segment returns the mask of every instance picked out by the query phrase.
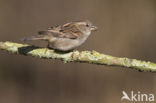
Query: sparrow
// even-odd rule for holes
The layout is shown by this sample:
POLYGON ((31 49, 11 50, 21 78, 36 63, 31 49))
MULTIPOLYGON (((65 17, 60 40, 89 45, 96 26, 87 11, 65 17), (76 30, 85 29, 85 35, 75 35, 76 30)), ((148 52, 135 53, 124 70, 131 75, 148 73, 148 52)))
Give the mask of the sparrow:
POLYGON ((63 25, 57 26, 53 26, 48 28, 47 30, 41 31, 38 32, 38 35, 26 38, 23 39, 23 41, 39 40, 43 40, 48 42, 47 48, 48 46, 48 48, 52 48, 56 50, 63 51, 69 51, 74 49, 84 43, 87 39, 91 33, 91 31, 93 31, 97 30, 97 27, 92 24, 89 20, 83 20, 85 21, 80 21, 70 22, 63 25))

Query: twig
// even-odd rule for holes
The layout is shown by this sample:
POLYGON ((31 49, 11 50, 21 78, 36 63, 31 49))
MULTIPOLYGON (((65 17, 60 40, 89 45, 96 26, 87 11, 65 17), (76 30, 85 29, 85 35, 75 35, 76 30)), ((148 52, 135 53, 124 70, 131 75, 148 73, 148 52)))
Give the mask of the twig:
POLYGON ((134 59, 131 59, 123 57, 124 58, 115 57, 108 55, 99 53, 95 51, 84 51, 80 52, 78 51, 74 51, 66 53, 62 52, 56 52, 56 51, 45 48, 35 47, 37 46, 31 46, 26 44, 22 44, 10 42, 6 41, 8 42, 0 42, 0 49, 7 51, 11 52, 9 53, 18 54, 29 55, 35 57, 44 58, 53 59, 57 59, 61 60, 66 63, 69 62, 82 62, 94 64, 98 64, 111 66, 115 66, 126 67, 138 70, 138 71, 155 72, 156 72, 156 64, 151 62, 147 62, 134 59))

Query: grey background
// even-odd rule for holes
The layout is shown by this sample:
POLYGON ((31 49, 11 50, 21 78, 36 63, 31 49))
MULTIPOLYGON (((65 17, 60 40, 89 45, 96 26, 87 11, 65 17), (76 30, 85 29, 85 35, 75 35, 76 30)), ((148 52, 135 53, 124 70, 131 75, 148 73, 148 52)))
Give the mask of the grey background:
MULTIPOLYGON (((156 62, 156 46, 155 48, 156 40, 156 0, 0 0, 0 41, 10 41, 22 43, 20 40, 21 38, 36 34, 39 30, 43 30, 50 26, 58 25, 73 21, 83 20, 87 19, 93 22, 99 29, 91 35, 87 41, 80 47, 76 49, 81 50, 95 50, 102 53, 120 57, 126 57, 139 59, 149 61, 156 62)), ((113 67, 80 63, 71 63, 65 64, 60 61, 56 60, 40 59, 27 56, 15 55, 0 51, 0 103, 110 103, 121 102, 122 92, 124 90, 130 94, 130 91, 139 91, 142 93, 151 93, 156 94, 156 74, 154 73, 138 72, 138 71, 125 68, 113 67)), ((36 41, 28 44, 31 44, 43 47, 46 46, 46 42, 36 41)))

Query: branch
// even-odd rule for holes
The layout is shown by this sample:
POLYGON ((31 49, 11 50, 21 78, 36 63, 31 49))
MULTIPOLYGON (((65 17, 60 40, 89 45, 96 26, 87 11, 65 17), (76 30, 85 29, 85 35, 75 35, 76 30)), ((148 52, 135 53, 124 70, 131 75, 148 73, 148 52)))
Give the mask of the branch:
POLYGON ((35 57, 51 59, 57 59, 61 60, 65 63, 70 62, 82 62, 94 64, 98 64, 111 66, 115 66, 126 67, 138 70, 138 71, 155 72, 156 72, 156 64, 151 62, 147 62, 134 59, 131 59, 123 57, 124 58, 115 57, 108 55, 99 53, 95 51, 81 51, 83 52, 76 51, 65 53, 61 52, 57 52, 53 50, 45 48, 40 48, 38 47, 25 44, 22 44, 10 42, 0 42, 0 49, 2 50, 9 51, 11 53, 16 54, 29 55, 35 57))

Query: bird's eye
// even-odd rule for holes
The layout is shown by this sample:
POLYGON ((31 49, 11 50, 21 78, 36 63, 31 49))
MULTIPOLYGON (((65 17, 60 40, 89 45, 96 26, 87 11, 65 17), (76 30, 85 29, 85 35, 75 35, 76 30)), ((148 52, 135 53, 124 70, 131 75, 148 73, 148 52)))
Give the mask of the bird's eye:
POLYGON ((86 24, 87 27, 90 27, 88 26, 90 25, 86 24))

